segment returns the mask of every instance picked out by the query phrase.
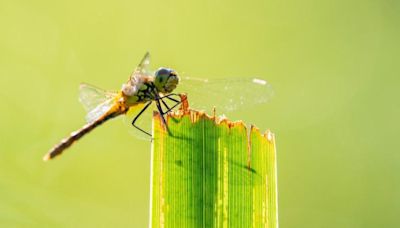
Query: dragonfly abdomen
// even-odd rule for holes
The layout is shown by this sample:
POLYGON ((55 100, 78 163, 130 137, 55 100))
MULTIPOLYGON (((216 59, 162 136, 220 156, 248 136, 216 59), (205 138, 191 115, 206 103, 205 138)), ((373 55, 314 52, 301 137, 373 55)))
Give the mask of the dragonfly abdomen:
POLYGON ((71 133, 69 137, 65 138, 58 144, 51 149, 42 159, 46 161, 52 159, 57 156, 61 154, 66 149, 71 146, 74 142, 78 140, 85 135, 100 125, 108 120, 117 116, 124 113, 119 109, 115 110, 117 111, 110 112, 104 115, 95 121, 92 122, 85 125, 80 129, 71 133))

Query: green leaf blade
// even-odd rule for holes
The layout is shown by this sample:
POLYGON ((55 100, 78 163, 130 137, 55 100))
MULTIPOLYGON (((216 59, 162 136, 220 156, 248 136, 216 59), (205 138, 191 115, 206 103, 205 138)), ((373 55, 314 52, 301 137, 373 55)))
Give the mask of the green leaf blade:
POLYGON ((276 176, 275 140, 267 140, 267 134, 262 135, 252 128, 249 137, 245 125, 240 122, 221 121, 215 117, 211 117, 199 112, 186 110, 167 118, 169 132, 164 129, 159 115, 155 114, 153 120, 153 130, 154 140, 152 146, 152 193, 150 222, 152 227, 277 227, 276 176))

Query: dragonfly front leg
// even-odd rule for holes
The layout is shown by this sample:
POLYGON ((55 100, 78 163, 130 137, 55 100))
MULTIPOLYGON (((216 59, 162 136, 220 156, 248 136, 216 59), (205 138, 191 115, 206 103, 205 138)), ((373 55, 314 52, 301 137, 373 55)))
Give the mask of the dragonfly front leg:
POLYGON ((176 94, 169 94, 165 96, 161 97, 159 95, 157 91, 153 90, 153 93, 154 95, 157 108, 160 113, 161 118, 163 123, 167 130, 168 131, 169 131, 164 115, 171 111, 174 108, 182 102, 172 98, 170 97, 173 96, 180 96, 176 94), (170 108, 163 99, 165 99, 165 98, 173 101, 177 103, 172 107, 170 108), (161 103, 167 108, 167 111, 163 111, 161 103))
POLYGON ((140 117, 143 112, 151 105, 152 101, 151 101, 149 102, 145 105, 145 107, 137 114, 139 115, 135 115, 137 116, 133 119, 132 124, 135 128, 148 135, 151 137, 152 137, 152 135, 139 127, 135 125, 136 120, 140 117))
POLYGON ((177 106, 183 102, 180 100, 176 100, 178 99, 171 98, 171 96, 179 96, 179 98, 181 97, 177 94, 170 94, 159 98, 160 101, 161 99, 161 103, 168 109, 166 111, 162 113, 163 115, 168 113, 172 110, 177 106), (168 99, 174 102, 176 103, 170 108, 166 103, 164 100, 164 99, 168 99))
POLYGON ((155 99, 157 106, 158 109, 164 125, 167 131, 171 136, 172 134, 166 123, 166 121, 164 115, 169 113, 171 111, 177 106, 182 103, 182 100, 178 100, 170 97, 173 96, 177 96, 180 98, 182 97, 177 94, 169 94, 165 96, 161 97, 157 96, 159 95, 157 94, 155 99), (163 99, 167 99, 172 101, 176 103, 170 108, 163 99), (168 109, 164 112, 162 109, 162 104, 168 109))

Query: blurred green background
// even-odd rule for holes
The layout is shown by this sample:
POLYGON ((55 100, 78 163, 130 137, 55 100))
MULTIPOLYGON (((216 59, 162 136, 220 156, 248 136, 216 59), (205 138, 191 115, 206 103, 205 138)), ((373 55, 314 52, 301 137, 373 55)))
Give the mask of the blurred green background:
POLYGON ((399 28, 400 14, 399 1, 312 1, 119 1, 22 1, 1 0, 0 5, 0 93, 2 102, 0 124, 0 227, 146 227, 148 222, 149 202, 150 142, 135 139, 118 119, 110 121, 73 146, 63 157, 47 163, 42 162, 42 156, 60 139, 84 124, 84 111, 77 99, 79 82, 88 82, 107 89, 119 89, 147 49, 153 54, 152 66, 171 66, 179 72, 198 77, 264 77, 274 86, 275 98, 266 105, 230 114, 231 119, 243 118, 253 120, 263 128, 271 128, 276 134, 278 151, 279 215, 281 227, 397 227, 400 210, 400 156, 398 135, 400 108, 399 28))

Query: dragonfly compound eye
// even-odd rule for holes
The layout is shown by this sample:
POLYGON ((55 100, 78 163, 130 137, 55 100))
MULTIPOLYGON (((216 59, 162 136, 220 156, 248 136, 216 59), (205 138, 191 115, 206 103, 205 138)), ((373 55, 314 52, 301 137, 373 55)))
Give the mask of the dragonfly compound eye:
POLYGON ((169 93, 173 91, 175 89, 179 82, 179 78, 177 74, 174 70, 167 68, 160 68, 156 71, 155 76, 155 85, 159 92, 165 93, 169 93))

